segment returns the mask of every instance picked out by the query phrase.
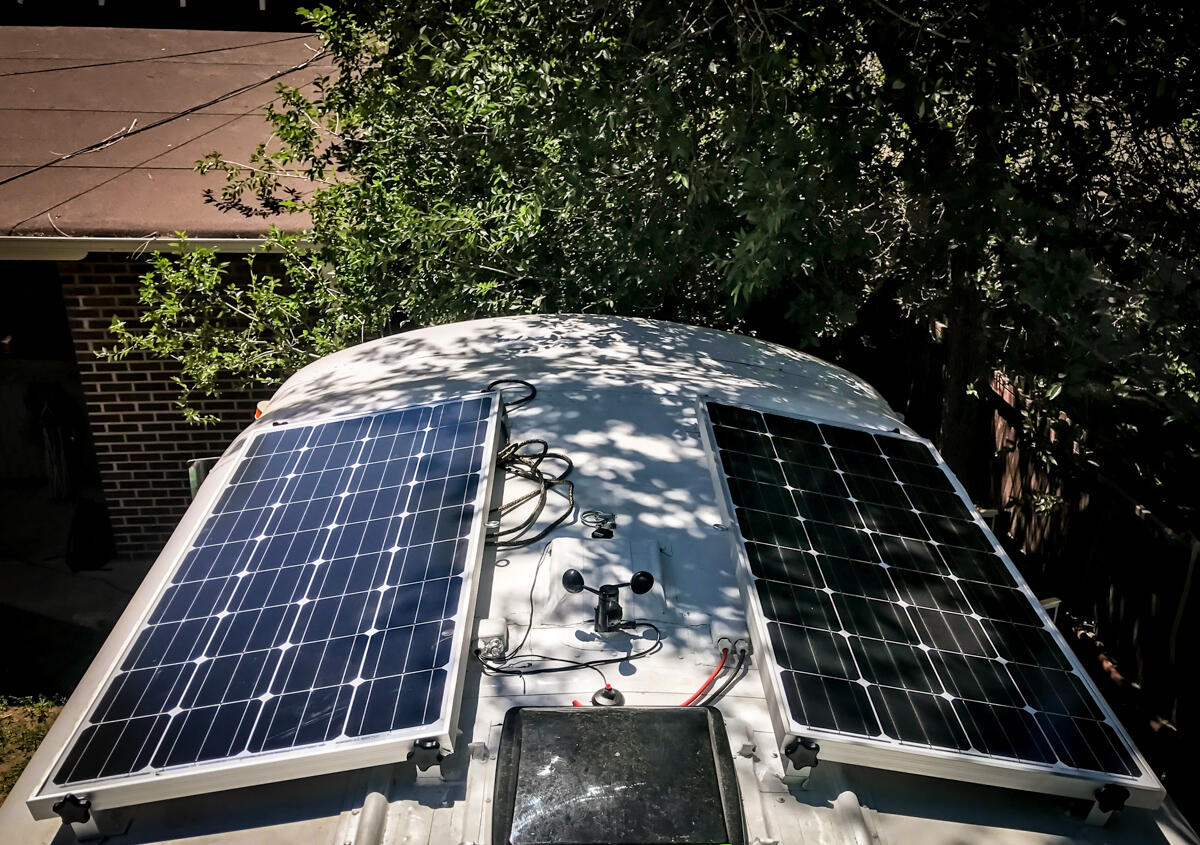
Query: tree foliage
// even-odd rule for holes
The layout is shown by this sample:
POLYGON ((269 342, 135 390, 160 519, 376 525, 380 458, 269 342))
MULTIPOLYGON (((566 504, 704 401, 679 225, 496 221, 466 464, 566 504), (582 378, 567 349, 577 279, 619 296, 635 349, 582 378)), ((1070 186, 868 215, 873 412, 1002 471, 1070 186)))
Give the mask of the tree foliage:
POLYGON ((394 3, 362 0, 306 13, 337 67, 311 97, 286 87, 268 113, 275 139, 242 165, 214 153, 198 166, 229 175, 221 202, 309 214, 312 228, 302 240, 273 234, 279 264, 268 272, 235 273, 204 250, 157 258, 142 291, 148 314, 140 327, 117 324, 117 355, 143 349, 182 360, 186 388, 209 390, 223 377, 269 381, 315 355, 404 327, 499 314, 566 311, 638 314, 752 331, 799 347, 839 333, 873 302, 893 301, 914 326, 947 326, 946 420, 999 369, 1023 390, 1029 432, 1057 430, 1042 453, 1049 463, 1081 448, 1147 455, 1136 471, 1166 485, 1171 466, 1196 458, 1200 294, 1195 257, 1200 233, 1196 11, 1147 2, 949 2, 854 0, 763 5, 739 0, 394 3), (286 193, 295 176, 312 185, 307 194, 286 193))

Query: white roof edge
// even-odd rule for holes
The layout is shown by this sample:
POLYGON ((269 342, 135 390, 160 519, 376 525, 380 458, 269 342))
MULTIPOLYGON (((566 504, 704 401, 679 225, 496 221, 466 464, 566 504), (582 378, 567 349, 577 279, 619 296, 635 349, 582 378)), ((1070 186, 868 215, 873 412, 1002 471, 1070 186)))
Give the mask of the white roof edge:
POLYGON ((903 418, 870 383, 837 365, 784 345, 726 331, 640 317, 560 313, 491 317, 414 329, 352 346, 330 354, 299 369, 270 397, 266 414, 310 415, 327 402, 352 402, 361 408, 397 406, 433 392, 459 393, 477 390, 493 378, 526 378, 544 389, 582 376, 595 387, 631 389, 636 382, 645 388, 692 396, 707 392, 707 387, 753 375, 754 386, 738 398, 751 402, 784 393, 797 394, 781 407, 838 420, 856 421, 887 429, 904 425, 903 418), (849 416, 837 412, 840 405, 850 411, 849 416))
MULTIPOLYGON (((149 235, 144 237, 6 236, 0 236, 0 260, 51 261, 83 260, 88 253, 147 253, 157 250, 170 251, 180 239, 178 235, 165 236, 149 235)), ((247 253, 263 248, 265 238, 211 238, 195 237, 187 239, 190 245, 197 248, 213 248, 219 252, 247 253)))

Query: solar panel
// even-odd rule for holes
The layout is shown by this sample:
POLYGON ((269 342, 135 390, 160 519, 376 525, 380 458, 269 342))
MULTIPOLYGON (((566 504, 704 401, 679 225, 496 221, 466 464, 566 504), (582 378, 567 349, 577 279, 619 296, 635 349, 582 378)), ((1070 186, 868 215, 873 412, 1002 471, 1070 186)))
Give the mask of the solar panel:
POLYGON ((740 572, 751 630, 782 746, 796 737, 818 740, 829 759, 1083 797, 1105 782, 1133 790, 1131 801, 1157 807, 1164 791, 932 446, 917 438, 707 401, 704 407, 715 478, 740 547, 740 572))
MULTIPOLYGON (((403 739, 448 736, 447 723, 453 714, 482 534, 497 428, 498 402, 487 394, 351 418, 265 428, 250 440, 192 534, 176 565, 55 769, 47 789, 63 793, 86 789, 90 796, 106 784, 252 764, 284 755, 342 752, 385 739, 395 760, 403 739)), ((350 768, 362 758, 351 753, 317 768, 350 768)), ((264 780, 312 773, 300 765, 264 780)))

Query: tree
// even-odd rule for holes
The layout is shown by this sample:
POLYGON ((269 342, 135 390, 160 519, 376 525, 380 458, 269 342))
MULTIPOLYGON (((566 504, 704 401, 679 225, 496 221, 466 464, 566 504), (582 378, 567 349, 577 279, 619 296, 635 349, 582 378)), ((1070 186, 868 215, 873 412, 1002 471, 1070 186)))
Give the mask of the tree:
POLYGON ((654 316, 750 331, 800 347, 841 332, 876 303, 892 302, 913 326, 946 325, 947 364, 941 445, 954 465, 966 450, 953 428, 971 391, 986 390, 993 371, 1004 370, 1021 385, 1031 433, 1057 427, 1059 437, 1039 439, 1047 463, 1080 442, 1121 455, 1148 425, 1172 431, 1177 452, 1138 465, 1161 484, 1181 457, 1196 461, 1198 282, 1196 11, 1142 2, 1067 3, 955 2, 934 9, 913 0, 761 5, 737 1, 643 3, 630 1, 515 4, 481 1, 414 4, 352 2, 307 13, 338 68, 311 99, 287 87, 268 114, 280 146, 261 149, 243 165, 213 153, 198 166, 229 175, 219 202, 311 214, 312 230, 304 239, 272 234, 280 266, 239 277, 207 251, 157 257, 142 289, 147 311, 140 327, 114 321, 118 356, 139 348, 182 361, 185 389, 211 390, 221 377, 266 381, 332 349, 412 325, 530 311, 597 311, 654 316), (296 175, 315 186, 307 197, 281 190, 296 175))

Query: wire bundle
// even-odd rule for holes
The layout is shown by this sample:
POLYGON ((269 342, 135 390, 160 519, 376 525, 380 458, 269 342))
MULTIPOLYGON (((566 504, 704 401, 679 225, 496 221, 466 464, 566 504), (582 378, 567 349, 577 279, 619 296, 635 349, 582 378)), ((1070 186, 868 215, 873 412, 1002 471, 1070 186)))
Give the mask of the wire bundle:
POLYGON ((743 647, 738 650, 738 658, 733 669, 722 684, 696 706, 711 706, 717 703, 734 685, 743 675, 743 669, 745 668, 748 656, 748 648, 743 647))
POLYGON ((706 692, 724 667, 728 659, 729 653, 729 648, 724 648, 721 652, 721 657, 717 666, 696 692, 683 702, 681 706, 690 706, 706 692))
POLYGON ((606 685, 607 678, 599 667, 631 661, 655 654, 662 649, 662 634, 659 628, 652 623, 641 621, 632 621, 625 624, 626 628, 642 627, 655 631, 655 640, 650 646, 638 651, 614 657, 584 660, 556 657, 534 653, 516 654, 524 644, 525 638, 515 649, 499 658, 487 658, 476 651, 476 656, 484 667, 484 674, 495 675, 521 676, 574 671, 580 669, 591 669, 598 672, 606 685), (553 661, 564 665, 527 667, 507 665, 518 658, 526 663, 534 661, 553 661))
MULTIPOLYGON (((574 467, 572 460, 564 454, 550 451, 547 441, 535 438, 507 444, 498 451, 497 464, 506 474, 506 478, 517 478, 533 483, 534 490, 501 505, 496 512, 500 519, 531 502, 535 502, 531 511, 519 524, 497 530, 493 541, 496 549, 515 549, 538 543, 574 513, 574 482, 568 478, 574 467), (560 487, 565 491, 566 509, 534 536, 521 537, 538 519, 545 509, 550 491, 560 487), (547 460, 563 467, 556 473, 542 466, 547 460)), ((548 543, 543 549, 535 570, 529 594, 529 621, 522 639, 514 648, 497 657, 488 657, 477 649, 474 654, 487 675, 526 676, 589 669, 597 672, 607 685, 607 679, 600 667, 634 660, 655 654, 662 649, 662 631, 651 622, 630 621, 621 626, 627 629, 642 628, 654 631, 655 641, 646 648, 616 657, 580 660, 533 653, 520 654, 533 628, 535 591, 538 575, 550 548, 548 543), (546 661, 558 664, 550 666, 529 664, 546 661), (521 665, 511 665, 518 659, 521 665)), ((537 396, 536 386, 522 379, 504 378, 492 382, 484 389, 490 391, 509 386, 523 387, 526 393, 502 404, 506 413, 531 401, 537 396)), ((615 525, 615 515, 588 511, 587 520, 598 518, 615 525)))
MULTIPOLYGON (((496 461, 498 467, 506 473, 506 478, 516 478, 531 482, 534 486, 533 490, 511 501, 502 503, 496 511, 501 522, 504 517, 528 503, 537 501, 530 513, 518 525, 497 529, 492 540, 497 549, 511 549, 522 548, 539 542, 574 513, 574 483, 568 477, 573 469, 573 462, 564 454, 550 451, 548 443, 540 439, 527 439, 516 443, 508 442, 499 450, 496 461), (520 537, 524 532, 534 525, 544 511, 550 491, 556 488, 565 489, 566 508, 555 520, 532 537, 520 537), (563 468, 556 473, 543 468, 544 461, 553 461, 563 468)), ((502 378, 491 381, 484 391, 499 390, 505 414, 532 401, 537 395, 536 386, 522 379, 502 378), (505 400, 502 395, 505 387, 520 387, 526 391, 516 399, 505 400)), ((508 439, 507 426, 504 439, 508 439)))
POLYGON ((573 462, 564 454, 549 451, 548 442, 538 439, 530 439, 505 445, 498 453, 497 466, 503 469, 507 477, 523 479, 534 484, 536 489, 503 504, 496 510, 500 519, 529 502, 537 501, 530 513, 518 525, 499 529, 495 535, 495 546, 499 549, 512 549, 525 547, 539 542, 574 513, 574 483, 568 477, 573 469, 573 462), (552 522, 532 537, 521 537, 540 517, 547 503, 550 491, 556 488, 564 488, 567 506, 552 522), (552 461, 562 465, 562 470, 556 474, 542 467, 544 461, 552 461))

